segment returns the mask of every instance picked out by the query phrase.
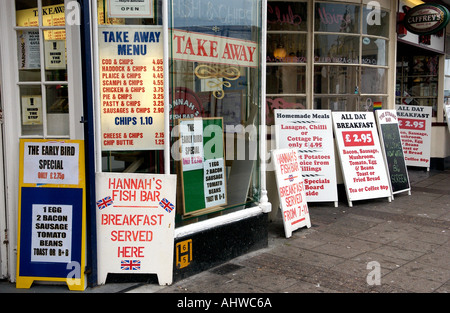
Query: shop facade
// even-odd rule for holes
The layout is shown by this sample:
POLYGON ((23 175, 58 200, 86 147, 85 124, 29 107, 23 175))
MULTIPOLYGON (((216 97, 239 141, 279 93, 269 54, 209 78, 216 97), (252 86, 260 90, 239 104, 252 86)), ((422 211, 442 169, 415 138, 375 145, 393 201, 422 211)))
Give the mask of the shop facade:
MULTIPOLYGON (((447 130, 443 115, 446 75, 445 46, 429 58, 429 50, 417 45, 417 57, 407 60, 397 52, 406 40, 398 34, 398 17, 402 7, 397 1, 381 0, 316 1, 210 0, 148 0, 139 5, 130 5, 116 0, 7 0, 0 3, 2 39, 0 50, 3 167, 1 165, 0 198, 0 277, 15 281, 18 274, 17 254, 20 249, 19 222, 21 159, 20 141, 83 141, 86 206, 85 269, 88 284, 105 283, 102 255, 105 248, 122 241, 126 247, 140 241, 141 246, 158 242, 158 222, 166 217, 159 213, 141 213, 150 217, 151 233, 134 233, 123 225, 123 202, 130 208, 159 199, 157 191, 150 192, 152 178, 176 176, 175 195, 171 203, 148 209, 157 211, 164 207, 174 221, 167 226, 173 230, 172 250, 160 256, 171 260, 173 281, 207 269, 235 257, 268 246, 267 223, 278 212, 277 195, 273 193, 275 180, 268 168, 269 152, 273 147, 274 109, 305 109, 341 111, 372 111, 377 108, 392 109, 408 97, 433 108, 433 133, 432 156, 437 167, 443 166, 450 153, 447 130), (420 61, 433 73, 416 73, 419 80, 427 74, 427 80, 416 82, 408 78, 406 65, 420 61), (99 192, 103 187, 112 189, 109 199, 99 192), (111 203, 122 206, 116 213, 111 203), (106 200, 102 209, 98 200, 106 200)), ((108 279, 126 279, 130 272, 123 272, 125 251, 113 256, 118 268, 108 272, 108 279)), ((138 245, 132 254, 130 258, 139 259, 142 255, 138 245)))

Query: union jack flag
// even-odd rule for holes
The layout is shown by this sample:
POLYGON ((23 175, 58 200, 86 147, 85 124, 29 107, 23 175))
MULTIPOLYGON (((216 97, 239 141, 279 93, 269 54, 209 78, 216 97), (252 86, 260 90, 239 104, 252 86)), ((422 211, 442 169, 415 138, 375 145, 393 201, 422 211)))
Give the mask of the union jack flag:
POLYGON ((137 260, 122 260, 121 263, 121 270, 127 270, 125 271, 132 270, 130 271, 136 270, 140 270, 141 268, 141 261, 137 260))
POLYGON ((163 198, 159 203, 159 205, 169 213, 175 208, 173 204, 169 202, 166 198, 163 198))
POLYGON ((113 204, 113 202, 110 196, 107 197, 101 200, 97 201, 97 205, 100 210, 101 210, 105 209, 108 205, 109 206, 113 204))

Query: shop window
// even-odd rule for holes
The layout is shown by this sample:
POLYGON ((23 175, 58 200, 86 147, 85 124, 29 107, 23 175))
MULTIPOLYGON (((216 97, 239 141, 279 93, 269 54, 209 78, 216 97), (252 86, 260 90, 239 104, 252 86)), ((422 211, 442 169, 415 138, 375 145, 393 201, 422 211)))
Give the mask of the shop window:
MULTIPOLYGON (((173 170, 178 174, 180 193, 177 226, 258 205, 260 193, 258 138, 259 131, 261 56, 260 46, 261 38, 261 1, 249 0, 199 0, 193 1, 173 0, 169 8, 171 13, 169 26, 171 39, 170 60, 170 90, 173 170)), ((296 41, 294 50, 300 50, 300 43, 296 41)), ((302 26, 289 24, 288 29, 302 26)), ((278 84, 283 80, 279 76, 278 84)), ((298 85, 292 87, 297 90, 298 85)))
POLYGON ((266 121, 267 125, 272 125, 274 121, 273 114, 273 110, 278 109, 306 109, 307 70, 308 58, 308 50, 310 46, 308 43, 308 3, 305 1, 268 1, 267 24, 268 33, 267 40, 267 72, 266 74, 267 86, 266 92, 267 96, 267 111, 266 121))
POLYGON ((439 56, 435 55, 433 56, 401 55, 399 54, 397 62, 397 72, 396 95, 396 104, 406 104, 422 106, 429 106, 433 107, 433 117, 436 117, 437 113, 438 94, 439 68, 439 56))
POLYGON ((64 0, 37 0, 31 1, 15 0, 16 14, 16 27, 18 59, 20 100, 22 135, 27 136, 50 137, 70 137, 69 100, 68 86, 69 86, 65 20, 65 7, 64 0))
POLYGON ((161 2, 148 0, 137 4, 121 1, 96 0, 98 33, 100 100, 99 106, 101 126, 102 172, 164 173, 163 157, 164 137, 164 111, 163 84, 164 80, 162 50, 163 52, 161 2))
POLYGON ((318 109, 329 109, 337 111, 373 110, 374 104, 385 106, 388 97, 387 84, 389 49, 389 13, 383 9, 378 14, 376 24, 371 20, 373 12, 365 5, 324 2, 315 2, 314 7, 314 45, 313 108, 318 109))

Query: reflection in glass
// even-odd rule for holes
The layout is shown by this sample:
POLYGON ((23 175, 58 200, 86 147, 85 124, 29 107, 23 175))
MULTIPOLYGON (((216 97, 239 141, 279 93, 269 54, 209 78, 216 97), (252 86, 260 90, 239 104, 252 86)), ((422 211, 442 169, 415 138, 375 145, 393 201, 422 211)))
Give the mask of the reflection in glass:
POLYGON ((47 131, 48 135, 53 136, 67 136, 70 134, 69 129, 69 111, 68 94, 68 90, 67 85, 54 85, 46 87, 47 119, 47 131))
POLYGON ((315 63, 334 63, 359 64, 359 49, 360 38, 356 36, 327 35, 315 35, 315 63))
POLYGON ((306 67, 302 66, 267 66, 267 94, 291 94, 306 93, 306 67))
POLYGON ((360 23, 359 18, 360 6, 356 5, 323 3, 315 3, 315 31, 343 33, 359 33, 359 27, 360 23))
POLYGON ((362 49, 362 65, 371 65, 388 66, 388 41, 381 39, 377 39, 366 37, 364 37, 362 41, 363 42, 362 49))
POLYGON ((359 67, 355 66, 314 66, 314 94, 345 94, 350 95, 354 94, 358 92, 358 71, 359 67))
POLYGON ((290 1, 288 2, 268 1, 267 10, 267 29, 270 31, 275 31, 279 30, 288 31, 307 31, 307 2, 294 2, 290 1))
POLYGON ((307 63, 307 34, 268 34, 267 38, 267 62, 300 63, 307 63))
POLYGON ((274 109, 306 109, 306 97, 282 96, 268 96, 266 100, 267 102, 267 106, 266 121, 268 126, 274 125, 274 109))
POLYGON ((380 68, 362 67, 361 74, 361 85, 360 90, 361 94, 387 94, 387 69, 380 68))

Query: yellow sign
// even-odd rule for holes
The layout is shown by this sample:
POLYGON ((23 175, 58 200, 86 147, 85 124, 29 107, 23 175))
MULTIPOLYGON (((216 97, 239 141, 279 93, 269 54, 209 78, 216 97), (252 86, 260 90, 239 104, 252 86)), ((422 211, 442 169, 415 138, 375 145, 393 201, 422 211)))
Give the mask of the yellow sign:
POLYGON ((17 267, 16 288, 30 288, 34 281, 43 281, 66 282, 70 290, 85 290, 85 254, 86 230, 85 181, 84 140, 54 140, 20 139, 19 210, 18 229, 17 267))
POLYGON ((189 266, 189 265, 192 261, 192 239, 190 239, 185 241, 177 243, 176 248, 176 267, 180 269, 189 266))

